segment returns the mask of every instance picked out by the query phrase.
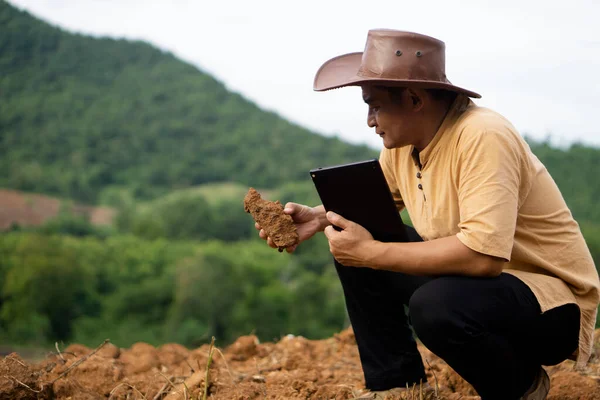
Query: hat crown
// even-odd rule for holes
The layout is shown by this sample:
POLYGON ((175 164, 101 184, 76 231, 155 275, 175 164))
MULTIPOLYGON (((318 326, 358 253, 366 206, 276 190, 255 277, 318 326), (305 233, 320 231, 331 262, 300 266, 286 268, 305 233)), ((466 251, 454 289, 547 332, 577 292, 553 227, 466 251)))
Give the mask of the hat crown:
POLYGON ((439 40, 422 34, 386 29, 369 30, 360 66, 357 75, 366 78, 377 78, 382 79, 430 81, 448 83, 445 72, 445 43, 439 40))
POLYGON ((330 59, 323 64, 316 73, 313 84, 314 91, 323 91, 348 86, 376 85, 385 86, 413 87, 418 88, 447 90, 465 94, 471 97, 480 98, 478 93, 454 85, 446 78, 445 67, 445 43, 439 40, 422 34, 410 32, 385 29, 377 29, 368 31, 366 44, 363 52, 356 52, 340 55, 330 59))

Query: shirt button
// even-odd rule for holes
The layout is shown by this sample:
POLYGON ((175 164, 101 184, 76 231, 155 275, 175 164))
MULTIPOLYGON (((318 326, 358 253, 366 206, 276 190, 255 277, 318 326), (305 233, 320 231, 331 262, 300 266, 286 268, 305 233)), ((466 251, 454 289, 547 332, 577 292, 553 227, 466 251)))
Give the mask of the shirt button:
POLYGON ((418 189, 423 190, 423 188, 422 184, 418 184, 418 189))
POLYGON ((416 177, 420 179, 421 179, 422 175, 421 176, 421 172, 417 172, 416 177))

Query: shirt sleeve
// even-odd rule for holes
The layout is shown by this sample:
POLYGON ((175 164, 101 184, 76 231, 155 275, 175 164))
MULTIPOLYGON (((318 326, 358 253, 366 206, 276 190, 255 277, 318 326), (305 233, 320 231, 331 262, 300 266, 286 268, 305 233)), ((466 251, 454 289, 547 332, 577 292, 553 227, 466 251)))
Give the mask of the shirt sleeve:
POLYGON ((394 164, 390 150, 384 148, 381 152, 379 160, 381 166, 388 185, 397 208, 400 213, 405 207, 395 176, 395 171, 394 164))
POLYGON ((514 239, 518 209, 521 157, 516 139, 508 132, 484 130, 463 135, 459 143, 458 159, 456 164, 458 181, 457 185, 460 216, 458 239, 465 245, 475 251, 510 261, 514 239))

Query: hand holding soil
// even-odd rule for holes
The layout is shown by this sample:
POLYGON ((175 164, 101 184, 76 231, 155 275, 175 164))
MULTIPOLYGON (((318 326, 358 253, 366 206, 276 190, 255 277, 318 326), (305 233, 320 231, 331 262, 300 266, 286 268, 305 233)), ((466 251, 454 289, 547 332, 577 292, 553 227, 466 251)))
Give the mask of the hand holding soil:
MULTIPOLYGON (((314 208, 304 205, 290 202, 286 204, 283 212, 291 216, 295 224, 299 237, 299 243, 309 239, 318 232, 323 230, 328 223, 328 222, 325 216, 325 212, 322 206, 314 207, 314 208)), ((258 234, 264 239, 268 239, 264 231, 260 231, 264 234, 258 234)), ((291 253, 296 249, 297 245, 287 249, 291 253)), ((260 230, 260 225, 256 228, 260 230)))
POLYGON ((286 248, 290 248, 299 244, 299 236, 292 217, 284 213, 284 209, 279 201, 272 202, 262 199, 260 195, 254 188, 250 188, 244 199, 244 210, 252 215, 255 221, 271 240, 281 253, 286 248))

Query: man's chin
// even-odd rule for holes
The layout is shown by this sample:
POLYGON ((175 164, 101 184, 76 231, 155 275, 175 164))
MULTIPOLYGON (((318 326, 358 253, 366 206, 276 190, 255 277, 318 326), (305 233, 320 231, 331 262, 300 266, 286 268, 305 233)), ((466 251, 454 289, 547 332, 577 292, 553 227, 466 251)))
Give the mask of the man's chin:
POLYGON ((384 140, 383 142, 383 146, 387 149, 401 148, 404 147, 408 145, 408 143, 400 143, 388 142, 384 140))

